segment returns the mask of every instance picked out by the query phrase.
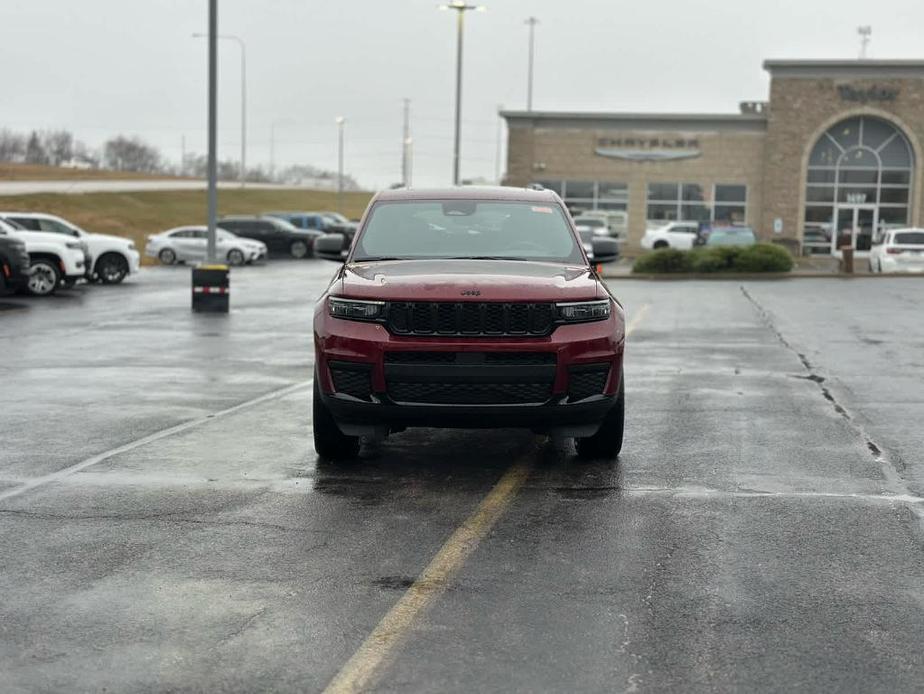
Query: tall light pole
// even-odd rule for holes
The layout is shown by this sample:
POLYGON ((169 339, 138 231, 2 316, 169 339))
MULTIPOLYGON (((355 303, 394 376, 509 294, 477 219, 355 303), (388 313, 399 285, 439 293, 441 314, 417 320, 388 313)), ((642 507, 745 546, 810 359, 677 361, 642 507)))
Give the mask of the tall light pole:
MULTIPOLYGON (((217 39, 230 40, 236 42, 240 48, 241 52, 241 144, 240 183, 243 188, 246 181, 246 67, 246 48, 243 39, 236 35, 224 34, 218 34, 217 39)), ((193 38, 200 38, 206 35, 199 33, 194 33, 193 38)))
POLYGON ((344 183, 343 167, 344 151, 344 127, 346 120, 344 116, 338 116, 335 121, 338 127, 338 175, 337 198, 337 211, 343 214, 342 198, 344 183))
POLYGON ((871 39, 872 27, 867 25, 858 27, 857 31, 861 38, 861 46, 858 59, 863 60, 867 58, 867 53, 868 45, 871 39))
POLYGON ((217 19, 218 8, 216 0, 209 0, 208 62, 208 139, 207 172, 208 183, 207 202, 208 209, 207 256, 208 262, 213 265, 216 261, 217 175, 217 53, 218 24, 217 19))
POLYGON ((405 188, 410 186, 410 177, 409 173, 410 165, 409 161, 410 123, 410 99, 404 98, 402 150, 402 184, 405 188))
POLYGON ((463 40, 464 22, 464 14, 468 11, 484 11, 486 7, 466 4, 465 0, 452 0, 446 5, 439 6, 443 10, 455 10, 457 14, 457 50, 456 83, 455 123, 454 140, 453 169, 453 185, 460 185, 460 155, 461 121, 462 77, 463 40))
POLYGON ((276 127, 280 125, 292 124, 292 119, 285 118, 283 119, 278 119, 271 122, 270 135, 270 150, 269 154, 270 158, 270 176, 275 182, 275 135, 276 127))
POLYGON ((535 26, 540 22, 536 17, 530 16, 525 22, 529 27, 529 42, 528 65, 528 78, 527 101, 527 111, 532 111, 533 95, 534 56, 535 26))

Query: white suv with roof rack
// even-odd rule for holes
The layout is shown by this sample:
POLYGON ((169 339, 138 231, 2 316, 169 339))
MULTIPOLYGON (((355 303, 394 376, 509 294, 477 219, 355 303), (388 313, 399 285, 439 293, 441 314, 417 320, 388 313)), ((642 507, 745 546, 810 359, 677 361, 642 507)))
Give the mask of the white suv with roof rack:
POLYGON ((70 286, 85 275, 86 269, 84 244, 78 240, 65 238, 58 234, 23 230, 0 219, 0 235, 13 237, 23 241, 30 260, 30 271, 26 287, 31 294, 42 296, 52 295, 61 285, 70 286))
POLYGON ((90 264, 86 270, 87 279, 97 279, 106 284, 119 284, 130 274, 138 272, 140 264, 140 255, 131 240, 112 235, 91 233, 64 219, 50 214, 27 212, 0 212, 0 218, 10 220, 29 231, 42 232, 72 237, 85 243, 90 253, 90 264))

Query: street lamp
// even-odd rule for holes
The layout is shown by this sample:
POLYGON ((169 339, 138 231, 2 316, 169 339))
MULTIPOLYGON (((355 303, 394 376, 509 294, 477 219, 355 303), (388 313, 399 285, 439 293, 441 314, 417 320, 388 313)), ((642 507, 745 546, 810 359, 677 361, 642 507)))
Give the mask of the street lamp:
MULTIPOLYGON (((217 38, 236 42, 239 46, 241 50, 241 152, 240 175, 240 183, 243 188, 246 181, 246 50, 244 40, 238 36, 227 34, 219 34, 217 38)), ((195 38, 207 37, 206 34, 198 33, 191 35, 195 38)))
POLYGON ((272 121, 270 131, 270 177, 275 183, 275 135, 276 127, 282 125, 287 125, 293 122, 289 117, 272 121))
POLYGON ((486 7, 466 4, 465 0, 452 0, 448 4, 439 6, 440 10, 455 10, 457 14, 457 49, 456 82, 455 125, 453 164, 453 185, 460 185, 460 153, 461 119, 462 75, 463 40, 464 18, 465 11, 485 11, 486 7))
POLYGON ((534 50, 535 27, 540 21, 535 17, 532 16, 524 21, 529 27, 529 43, 528 66, 528 79, 527 102, 527 111, 532 111, 533 95, 534 50))
POLYGON ((338 127, 338 176, 337 199, 337 204, 338 212, 343 213, 342 200, 344 178, 343 175, 344 136, 344 127, 346 120, 344 116, 338 116, 335 120, 338 127))

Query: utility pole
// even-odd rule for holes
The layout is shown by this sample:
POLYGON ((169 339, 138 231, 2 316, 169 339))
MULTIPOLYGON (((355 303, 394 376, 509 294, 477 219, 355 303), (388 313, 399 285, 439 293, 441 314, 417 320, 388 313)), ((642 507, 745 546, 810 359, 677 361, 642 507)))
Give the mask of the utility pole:
POLYGON ((449 4, 439 7, 443 10, 455 10, 457 14, 457 45, 455 119, 453 165, 453 185, 460 185, 460 152, 461 130, 462 81, 463 36, 464 30, 464 14, 468 11, 484 11, 486 7, 466 4, 465 0, 452 0, 449 4))
POLYGON ((528 74, 527 97, 527 111, 532 111, 533 97, 534 58, 535 26, 540 22, 536 17, 530 16, 525 22, 529 28, 528 74))
POLYGON ((335 121, 338 126, 338 176, 337 199, 337 212, 343 213, 342 199, 344 184, 343 164, 344 154, 344 133, 345 117, 339 116, 335 121))
POLYGON ((403 118, 402 158, 402 185, 406 188, 410 186, 409 165, 410 116, 410 99, 406 98, 402 100, 404 105, 403 118))
POLYGON ((859 60, 865 60, 867 57, 867 53, 868 45, 871 39, 872 30, 871 26, 867 25, 858 27, 857 31, 861 39, 861 45, 859 55, 859 60))
POLYGON ((495 179, 498 185, 501 185, 501 158, 502 144, 503 120, 500 114, 503 109, 503 104, 498 104, 497 128, 496 137, 495 168, 495 179))
POLYGON ((216 0, 209 0, 208 62, 208 153, 207 166, 208 188, 208 225, 207 254, 208 262, 213 265, 216 261, 217 175, 217 55, 218 24, 217 19, 218 9, 216 0))
POLYGON ((186 144, 185 135, 181 135, 181 146, 180 169, 180 177, 185 176, 186 168, 186 144))

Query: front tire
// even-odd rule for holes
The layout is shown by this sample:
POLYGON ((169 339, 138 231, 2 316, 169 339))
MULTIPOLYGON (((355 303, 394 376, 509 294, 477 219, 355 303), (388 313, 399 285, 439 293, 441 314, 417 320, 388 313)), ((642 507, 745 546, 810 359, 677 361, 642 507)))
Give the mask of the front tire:
POLYGON ((95 270, 98 277, 103 284, 111 285, 121 283, 129 273, 129 266, 127 260, 122 256, 116 253, 107 253, 100 257, 97 262, 95 270))
POLYGON ((35 296, 50 296, 55 292, 61 280, 61 273, 53 261, 44 259, 37 259, 31 263, 32 273, 28 278, 27 287, 29 293, 35 296))
POLYGON ((308 255, 309 249, 308 245, 305 241, 297 240, 292 242, 289 249, 291 256, 296 259, 303 259, 308 255))
POLYGON ((317 374, 314 381, 312 416, 313 433, 315 450, 321 459, 336 462, 341 462, 356 458, 359 452, 360 443, 358 437, 346 436, 341 432, 328 408, 323 404, 317 374))
POLYGON ((620 372, 620 385, 615 403, 605 417, 598 432, 593 437, 576 439, 576 444, 578 456, 583 459, 600 459, 615 460, 619 455, 623 444, 625 413, 625 391, 623 374, 620 372))
POLYGON ((158 257, 160 261, 163 265, 172 265, 176 263, 177 259, 176 253, 172 249, 166 248, 159 252, 158 257))
POLYGON ((245 258, 243 253, 238 249, 232 249, 228 252, 227 257, 228 263, 233 266, 241 266, 245 264, 245 258))

